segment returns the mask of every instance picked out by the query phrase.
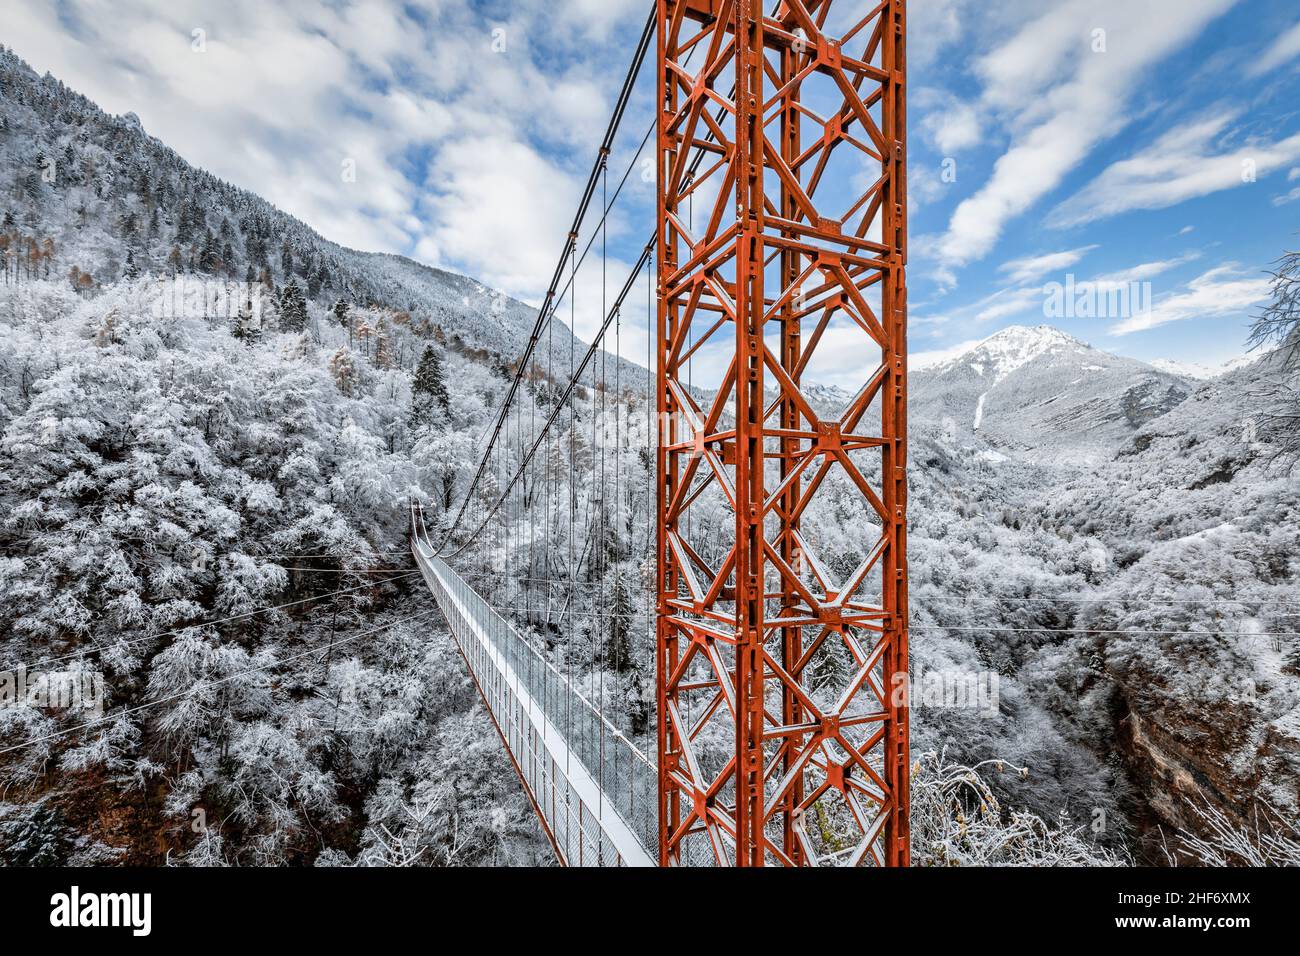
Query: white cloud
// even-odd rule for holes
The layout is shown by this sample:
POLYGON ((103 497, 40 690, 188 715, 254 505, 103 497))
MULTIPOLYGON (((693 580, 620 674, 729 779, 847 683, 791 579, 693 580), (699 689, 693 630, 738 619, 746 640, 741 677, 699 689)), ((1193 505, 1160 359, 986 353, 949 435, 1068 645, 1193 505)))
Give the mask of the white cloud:
MULTIPOLYGON (((972 315, 975 322, 984 323, 1035 313, 1042 313, 1047 300, 1047 291, 1042 285, 1034 284, 1004 288, 958 311, 958 315, 972 315)), ((1198 258, 1200 252, 1192 252, 1175 258, 1146 262, 1124 269, 1079 280, 1079 284, 1092 286, 1102 293, 1127 287, 1134 283, 1145 282, 1198 258)), ((1068 269, 1097 246, 1089 246, 1084 248, 1008 262, 999 268, 1013 274, 1011 278, 1018 283, 1028 283, 1060 270, 1068 269)))
POLYGON ((1024 283, 1075 265, 1098 246, 1094 244, 1075 249, 1008 261, 999 267, 999 271, 1007 274, 1010 281, 1014 283, 1024 283))
POLYGON ((357 249, 415 254, 435 265, 475 274, 519 297, 537 298, 548 280, 573 211, 559 207, 577 193, 608 115, 611 75, 622 73, 647 11, 636 0, 514 0, 498 23, 471 4, 434 1, 342 0, 335 2, 232 0, 216 5, 200 0, 67 0, 57 5, 34 0, 9 0, 3 40, 39 72, 48 70, 113 113, 136 112, 147 130, 192 163, 264 197, 333 240, 357 249), (492 53, 492 29, 505 29, 506 52, 492 53), (191 47, 193 29, 205 30, 206 53, 191 47), (343 160, 355 160, 356 182, 343 182, 343 160))
POLYGON ((578 197, 571 179, 533 150, 506 137, 483 136, 451 143, 442 150, 427 186, 432 194, 425 202, 433 214, 430 229, 417 253, 426 258, 446 258, 453 249, 455 256, 480 267, 476 277, 497 288, 514 289, 528 286, 535 277, 553 269, 578 197))
POLYGON ((908 171, 908 192, 909 214, 913 214, 922 207, 936 201, 947 193, 950 184, 944 182, 940 170, 914 166, 908 171))
POLYGON ((1239 316, 1252 306, 1268 298, 1271 288, 1270 281, 1265 277, 1253 277, 1233 264, 1225 264, 1204 273, 1188 283, 1186 290, 1157 302, 1150 311, 1133 316, 1113 326, 1108 330, 1111 335, 1121 336, 1188 319, 1230 317, 1239 316))
POLYGON ((1248 67, 1247 72, 1249 76, 1260 76, 1277 68, 1300 56, 1300 22, 1278 37, 1265 53, 1248 67))
POLYGON ((939 151, 948 157, 980 143, 982 138, 981 121, 978 113, 973 106, 945 93, 934 90, 920 90, 913 94, 922 113, 919 126, 939 151))
POLYGON ((1097 276, 1091 282, 1102 292, 1128 286, 1133 283, 1147 281, 1199 258, 1200 252, 1192 252, 1175 258, 1142 263, 1126 269, 1097 276))
POLYGON ((962 265, 986 256, 995 246, 1007 222, 1024 213, 1061 183, 1066 174, 1082 162, 1097 144, 1127 124, 1125 109, 1142 73, 1198 35, 1207 23, 1230 8, 1237 0, 1060 0, 975 65, 984 84, 983 103, 1005 114, 1013 135, 1010 149, 996 162, 991 179, 977 193, 959 204, 939 245, 940 256, 951 265, 962 265), (1106 52, 1093 52, 1094 29, 1105 28, 1106 52))
POLYGON ((1166 208, 1188 200, 1250 183, 1300 159, 1300 133, 1274 142, 1256 142, 1229 149, 1222 142, 1239 114, 1234 110, 1220 110, 1167 131, 1148 147, 1129 158, 1112 164, 1079 192, 1053 210, 1048 223, 1057 226, 1072 226, 1107 218, 1130 210, 1166 208))
MULTIPOLYGON (((1296 186, 1288 192, 1274 197, 1272 202, 1276 206, 1282 206, 1300 200, 1300 186, 1296 186)), ((1300 167, 1296 167, 1291 169, 1288 174, 1287 182, 1295 182, 1300 179, 1300 167)))
POLYGON ((991 296, 975 315, 976 322, 987 322, 1024 314, 1032 310, 1042 312, 1045 296, 1042 288, 1038 287, 1003 290, 991 296))
POLYGON ((944 349, 915 352, 909 352, 908 363, 912 370, 921 370, 931 368, 956 358, 962 355, 981 344, 984 339, 972 339, 944 349))
POLYGON ((926 66, 933 62, 943 48, 957 41, 965 31, 963 21, 966 10, 970 5, 970 0, 912 0, 908 12, 909 29, 908 42, 909 67, 913 70, 926 66))

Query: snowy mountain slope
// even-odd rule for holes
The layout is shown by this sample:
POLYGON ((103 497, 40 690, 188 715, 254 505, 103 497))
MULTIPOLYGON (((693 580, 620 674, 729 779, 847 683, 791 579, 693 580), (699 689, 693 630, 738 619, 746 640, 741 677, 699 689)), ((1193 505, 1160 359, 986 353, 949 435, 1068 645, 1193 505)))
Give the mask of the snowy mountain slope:
POLYGON ((1091 464, 1109 458, 1140 427, 1180 404, 1194 388, 1188 379, 1154 369, 1144 363, 1106 353, 1049 326, 1027 327, 1014 326, 995 334, 967 352, 938 366, 913 373, 909 406, 913 417, 936 425, 944 432, 988 445, 1003 454, 1032 454, 1036 459, 1056 463, 1091 464))
POLYGON ((1273 369, 1266 358, 1201 385, 1185 402, 1139 429, 1111 463, 1066 486, 1044 486, 1030 496, 1027 507, 1075 533, 1094 536, 1103 568, 1094 602, 1081 606, 1074 643, 1112 681, 1113 711, 1125 715, 1116 739, 1154 820, 1179 829, 1196 827, 1195 805, 1210 804, 1234 816, 1258 798, 1291 820, 1300 812, 1300 737, 1294 721, 1300 698, 1300 640, 1294 636, 1300 562, 1300 486, 1251 424, 1258 412, 1258 394, 1273 369))
MULTIPOLYGON (((256 195, 237 188, 193 166, 143 129, 135 115, 111 116, 49 75, 40 77, 11 51, 0 50, 0 176, 13 187, 0 196, 0 250, 7 280, 69 276, 88 289, 140 273, 192 276, 197 279, 257 282, 280 288, 292 279, 326 308, 341 299, 355 306, 373 306, 408 312, 418 327, 427 321, 431 334, 454 339, 507 365, 522 352, 536 320, 537 309, 465 277, 394 255, 362 252, 334 244, 256 195)), ((581 356, 586 347, 558 320, 547 340, 553 351, 551 368, 566 368, 571 351, 581 356)), ((625 378, 640 367, 626 363, 625 378)))
POLYGON ((1153 368, 1179 377, 1203 381, 1214 379, 1251 364, 1258 360, 1257 356, 1245 355, 1224 362, 1215 364, 1207 364, 1168 359, 1157 359, 1150 363, 1153 368))

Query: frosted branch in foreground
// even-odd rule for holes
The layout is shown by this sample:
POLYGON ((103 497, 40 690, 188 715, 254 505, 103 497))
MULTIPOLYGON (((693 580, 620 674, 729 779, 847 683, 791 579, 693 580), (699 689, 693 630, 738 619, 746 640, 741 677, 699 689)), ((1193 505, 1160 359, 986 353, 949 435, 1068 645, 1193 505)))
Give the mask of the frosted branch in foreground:
POLYGON ((1072 828, 1063 820, 1055 827, 1033 813, 1004 809, 981 774, 989 769, 1029 774, 1027 768, 1014 768, 1001 761, 989 760, 971 767, 949 763, 944 753, 926 752, 913 761, 911 791, 911 830, 913 865, 926 866, 1126 866, 1131 860, 1097 845, 1085 836, 1082 828, 1072 828))
POLYGON ((1249 822, 1243 824, 1231 819, 1219 808, 1208 804, 1193 804, 1193 810, 1208 834, 1205 838, 1184 833, 1179 835, 1177 844, 1172 851, 1165 850, 1171 866, 1186 863, 1213 866, 1290 867, 1300 866, 1300 829, 1267 806, 1262 811, 1257 803, 1249 822))

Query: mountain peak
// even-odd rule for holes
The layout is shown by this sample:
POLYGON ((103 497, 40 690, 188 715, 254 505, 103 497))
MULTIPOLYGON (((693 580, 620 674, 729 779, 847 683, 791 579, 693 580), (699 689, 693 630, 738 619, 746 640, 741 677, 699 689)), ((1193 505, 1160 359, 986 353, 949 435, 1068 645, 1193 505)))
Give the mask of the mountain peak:
POLYGON ((996 384, 1012 373, 1048 353, 1092 351, 1091 346, 1050 325, 1026 326, 1016 325, 1005 328, 985 339, 971 349, 937 367, 936 371, 943 372, 965 365, 971 367, 981 376, 987 376, 992 384, 996 384))
POLYGON ((914 417, 939 422, 946 434, 957 435, 963 426, 998 453, 1029 454, 1036 460, 1079 465, 1107 460, 1142 425, 1170 411, 1190 395, 1186 380, 1159 371, 1141 362, 1104 352, 1050 325, 1007 327, 920 377, 912 395, 914 417))
POLYGON ((1044 324, 1034 326, 1018 325, 1009 326, 986 338, 982 344, 1000 340, 1031 341, 1078 345, 1088 347, 1086 343, 1053 326, 1044 324))

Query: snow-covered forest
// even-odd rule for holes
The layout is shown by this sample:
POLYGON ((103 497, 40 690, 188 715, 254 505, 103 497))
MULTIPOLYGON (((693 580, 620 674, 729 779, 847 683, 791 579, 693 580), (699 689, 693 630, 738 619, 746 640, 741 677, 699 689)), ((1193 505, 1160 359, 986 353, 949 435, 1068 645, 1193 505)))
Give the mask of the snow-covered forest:
POLYGON ((0 496, 6 507, 0 534, 1 652, 9 671, 103 671, 105 713, 124 714, 80 734, 39 740, 87 721, 85 712, 0 709, 0 748, 39 741, 1 756, 0 852, 9 863, 93 862, 310 863, 384 861, 394 838, 422 833, 423 861, 434 865, 546 861, 545 844, 430 600, 411 573, 406 541, 408 500, 443 501, 470 460, 472 436, 503 389, 501 352, 524 309, 465 280, 399 261, 341 251, 258 199, 194 170, 161 145, 4 53, 0 58, 0 164, 10 185, 4 202, 4 283, 0 287, 0 496), (413 374, 425 350, 443 380, 457 382, 434 422, 412 397, 413 374), (132 715, 130 707, 188 691, 202 680, 211 689, 132 715))
MULTIPOLYGON (((546 865, 551 854, 435 606, 412 567, 406 542, 409 503, 421 502, 434 526, 460 502, 534 316, 530 309, 472 281, 398 258, 343 250, 261 200, 191 167, 128 117, 108 117, 84 98, 0 52, 0 669, 102 674, 104 722, 76 710, 0 707, 0 863, 546 865)), ((993 675, 998 697, 991 708, 914 700, 914 854, 925 863, 1113 863, 1208 859, 1208 845, 1243 863, 1262 845, 1294 845, 1300 800, 1300 493, 1287 451, 1285 351, 1205 382, 1105 354, 1052 329, 1010 329, 971 353, 913 378, 910 521, 913 675, 993 675)), ((518 525, 471 554, 474 578, 630 737, 646 745, 652 717, 647 538, 650 456, 643 381, 628 370, 619 389, 581 388, 530 482, 547 515, 542 538, 518 525), (562 632, 538 581, 581 581, 562 632), (595 432, 611 419, 628 425, 598 447, 617 486, 594 488, 595 432)), ((808 529, 841 571, 856 567, 866 546, 851 515, 829 506, 808 529)), ((553 377, 531 375, 512 424, 516 437, 558 400, 553 377)), ((1294 327, 1281 326, 1270 345, 1296 341, 1294 327)), ((728 521, 720 505, 714 530, 721 543, 728 521)), ((548 339, 553 359, 574 344, 548 339)))

